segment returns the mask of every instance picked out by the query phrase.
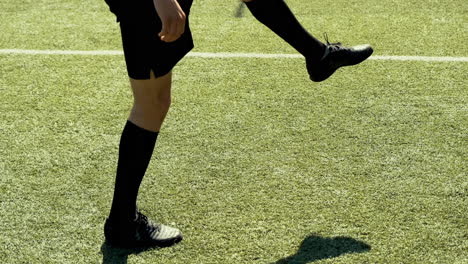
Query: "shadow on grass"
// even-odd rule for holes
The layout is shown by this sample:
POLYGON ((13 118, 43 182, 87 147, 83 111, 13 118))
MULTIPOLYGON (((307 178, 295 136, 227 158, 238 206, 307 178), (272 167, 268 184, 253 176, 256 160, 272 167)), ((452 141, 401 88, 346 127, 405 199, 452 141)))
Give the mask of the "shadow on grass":
POLYGON ((296 254, 290 256, 279 260, 273 264, 305 264, 324 259, 328 259, 338 257, 338 256, 350 253, 360 253, 370 251, 371 246, 361 241, 348 237, 338 237, 328 238, 315 235, 310 235, 302 242, 296 254))
POLYGON ((129 254, 130 255, 136 255, 149 250, 156 250, 159 248, 155 247, 148 247, 128 248, 130 249, 112 247, 112 246, 105 242, 104 242, 101 247, 101 252, 103 256, 103 259, 102 264, 127 264, 129 254))

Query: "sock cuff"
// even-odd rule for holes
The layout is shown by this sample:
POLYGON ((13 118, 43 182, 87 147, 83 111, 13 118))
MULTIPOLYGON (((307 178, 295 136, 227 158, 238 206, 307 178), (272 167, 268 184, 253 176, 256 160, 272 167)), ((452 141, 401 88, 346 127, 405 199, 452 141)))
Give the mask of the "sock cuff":
POLYGON ((134 153, 133 149, 140 155, 151 155, 155 146, 159 133, 147 130, 140 127, 128 120, 123 130, 120 142, 120 151, 122 155, 129 155, 126 153, 134 153))
POLYGON ((138 126, 129 120, 128 119, 124 129, 133 134, 134 134, 147 137, 157 137, 159 133, 159 131, 156 132, 148 130, 138 126))

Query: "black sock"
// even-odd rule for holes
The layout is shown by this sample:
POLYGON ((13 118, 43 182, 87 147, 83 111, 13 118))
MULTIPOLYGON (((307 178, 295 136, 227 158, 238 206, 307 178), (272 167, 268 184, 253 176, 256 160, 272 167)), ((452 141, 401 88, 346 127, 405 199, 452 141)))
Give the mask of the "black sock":
POLYGON ((245 3, 255 18, 269 28, 303 55, 307 58, 315 59, 319 59, 323 56, 325 49, 325 45, 306 31, 301 25, 296 18, 287 5, 283 0, 255 0, 245 3))
POLYGON ((128 120, 122 134, 119 147, 119 154, 114 194, 112 205, 109 217, 112 221, 123 222, 130 221, 135 219, 137 210, 136 203, 139 187, 150 161, 154 148, 158 134, 158 132, 152 132, 139 127, 128 120))

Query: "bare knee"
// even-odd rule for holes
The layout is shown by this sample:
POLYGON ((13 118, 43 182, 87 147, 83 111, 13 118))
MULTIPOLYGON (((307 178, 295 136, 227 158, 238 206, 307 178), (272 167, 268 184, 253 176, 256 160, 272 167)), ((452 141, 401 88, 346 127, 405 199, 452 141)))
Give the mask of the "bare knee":
POLYGON ((171 76, 169 74, 165 76, 157 78, 152 78, 148 80, 131 80, 131 84, 134 97, 134 104, 130 116, 130 120, 142 127, 148 130, 159 131, 160 128, 171 105, 171 76))
POLYGON ((133 105, 129 119, 141 127, 148 130, 153 131, 159 131, 166 116, 169 110, 171 103, 171 97, 161 96, 163 97, 156 97, 151 100, 147 100, 141 101, 135 100, 133 105))
POLYGON ((137 110, 142 114, 150 116, 153 115, 157 114, 160 112, 166 112, 169 110, 171 103, 171 99, 170 95, 161 94, 157 94, 157 95, 151 98, 139 99, 135 98, 133 108, 137 110))

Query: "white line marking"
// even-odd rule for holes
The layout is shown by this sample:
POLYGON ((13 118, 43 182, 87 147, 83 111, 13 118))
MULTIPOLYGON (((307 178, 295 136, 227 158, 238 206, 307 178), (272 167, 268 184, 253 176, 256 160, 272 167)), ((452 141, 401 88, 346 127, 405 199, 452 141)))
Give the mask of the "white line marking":
MULTIPOLYGON (((13 49, 0 49, 0 54, 12 54, 35 55, 71 55, 94 56, 108 56, 123 55, 123 51, 109 50, 94 50, 89 51, 71 50, 35 50, 13 49)), ((207 58, 256 58, 279 59, 283 58, 288 59, 295 59, 302 58, 302 56, 298 54, 272 54, 250 53, 207 52, 190 52, 186 57, 207 58)), ((414 61, 437 62, 468 62, 468 57, 444 57, 422 56, 397 56, 375 55, 368 58, 371 60, 398 61, 414 61)))
POLYGON ((468 57, 442 57, 420 56, 388 56, 382 55, 380 56, 372 56, 368 59, 375 60, 383 60, 404 61, 417 61, 436 62, 468 62, 468 57))
POLYGON ((35 55, 80 55, 89 56, 112 55, 122 55, 123 53, 122 51, 102 50, 89 51, 69 50, 33 50, 13 49, 0 49, 0 54, 12 54, 35 55))

